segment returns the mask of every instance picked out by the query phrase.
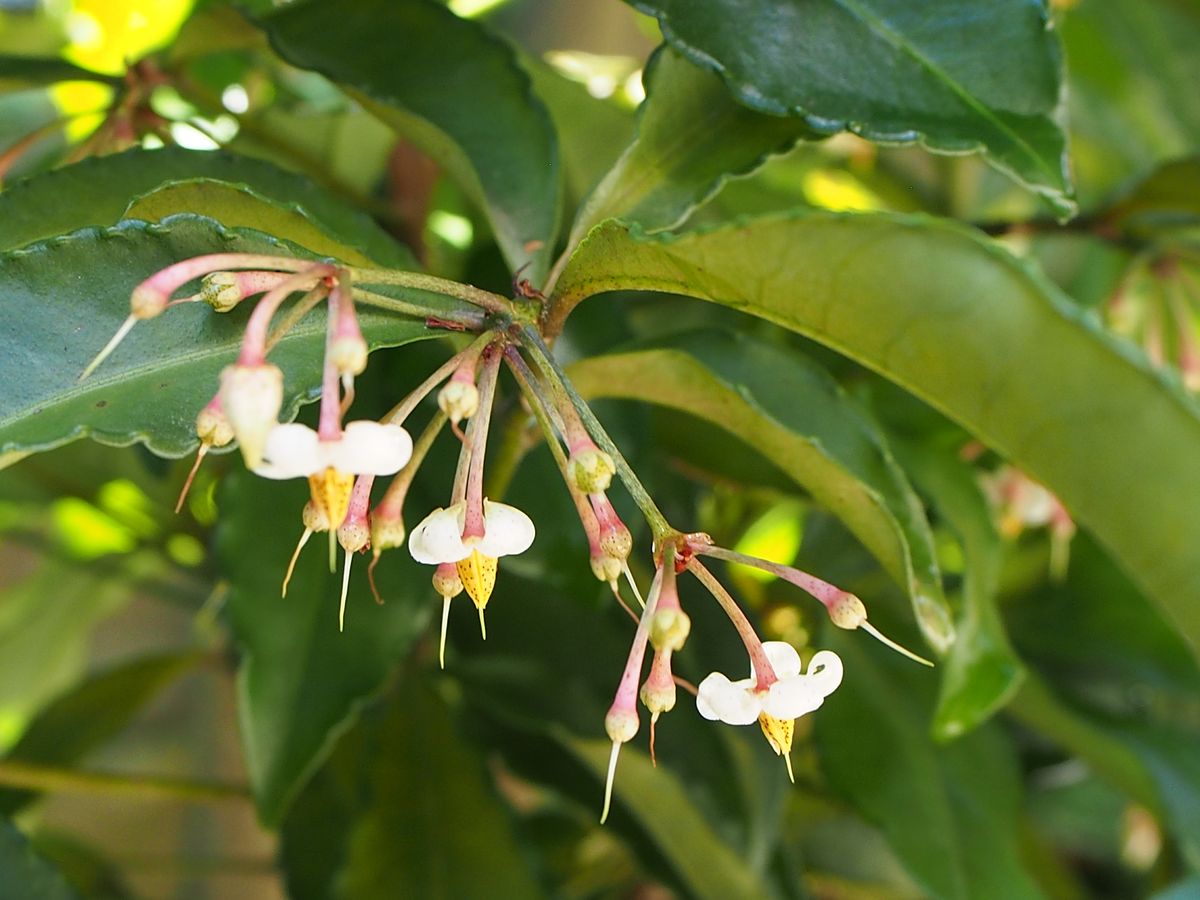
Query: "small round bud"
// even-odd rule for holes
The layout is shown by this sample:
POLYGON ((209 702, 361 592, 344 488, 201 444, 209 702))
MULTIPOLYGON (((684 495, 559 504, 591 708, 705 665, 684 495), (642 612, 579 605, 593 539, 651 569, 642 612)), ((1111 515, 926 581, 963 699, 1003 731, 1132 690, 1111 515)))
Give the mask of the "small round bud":
POLYGON ((344 335, 334 339, 331 343, 329 349, 329 358, 340 375, 360 375, 367 367, 368 349, 365 341, 360 335, 344 335))
POLYGON ((283 372, 277 367, 266 362, 255 365, 234 364, 226 367, 221 373, 220 404, 235 435, 240 443, 243 455, 249 467, 254 468, 261 463, 268 433, 276 425, 283 398, 283 372))
POLYGON ((592 447, 571 454, 568 463, 568 475, 574 485, 585 494, 599 493, 608 489, 615 473, 615 465, 611 456, 598 448, 592 447))
POLYGON ((402 519, 382 516, 377 514, 372 514, 370 524, 371 542, 376 551, 381 551, 398 547, 403 545, 406 537, 406 529, 402 519))
POLYGON ((166 308, 169 298, 161 292, 143 284, 134 289, 131 295, 130 302, 131 315, 136 319, 143 320, 154 318, 161 314, 166 308))
POLYGON ((202 280, 199 295, 202 300, 207 303, 218 313, 228 312, 234 309, 245 297, 239 282, 239 276, 232 272, 215 272, 205 276, 202 280))
POLYGON ((867 619, 867 613, 864 605, 858 597, 849 593, 843 593, 827 608, 831 620, 835 626, 849 630, 858 629, 867 619))
POLYGON ((627 527, 619 521, 614 524, 601 530, 599 542, 601 548, 606 555, 623 561, 630 555, 632 548, 632 537, 627 527))
POLYGON ((445 413, 452 423, 456 424, 462 420, 470 418, 476 414, 479 404, 479 393, 475 384, 469 381, 452 379, 443 386, 438 394, 437 401, 440 409, 445 413))
POLYGON ((330 526, 328 517, 324 509, 311 500, 309 500, 302 509, 302 521, 305 527, 315 532, 325 532, 329 530, 330 526))
POLYGON ((591 556, 590 562, 593 573, 600 582, 611 583, 617 580, 623 572, 623 561, 604 554, 591 556))
POLYGON ((691 624, 689 616, 679 608, 663 608, 656 611, 651 620, 649 641, 654 648, 659 651, 668 650, 673 652, 681 650, 689 635, 691 624))
POLYGON ((353 553, 368 547, 370 543, 370 528, 365 520, 355 518, 344 521, 337 529, 337 537, 340 544, 347 553, 353 553))
POLYGON ((441 597, 449 599, 457 596, 463 591, 464 587, 456 567, 452 564, 447 565, 438 565, 432 577, 432 583, 434 588, 441 597))
POLYGON ((213 403, 202 409, 196 418, 196 430, 201 442, 213 447, 223 447, 233 440, 234 434, 227 418, 219 407, 213 403))
POLYGON ((651 714, 656 716, 672 710, 676 704, 676 687, 673 679, 668 678, 664 680, 654 678, 653 673, 641 687, 639 695, 643 704, 651 714))
POLYGON ((605 729, 610 739, 616 743, 624 743, 629 741, 637 734, 639 727, 639 720, 636 710, 622 710, 614 707, 610 709, 605 719, 605 729))

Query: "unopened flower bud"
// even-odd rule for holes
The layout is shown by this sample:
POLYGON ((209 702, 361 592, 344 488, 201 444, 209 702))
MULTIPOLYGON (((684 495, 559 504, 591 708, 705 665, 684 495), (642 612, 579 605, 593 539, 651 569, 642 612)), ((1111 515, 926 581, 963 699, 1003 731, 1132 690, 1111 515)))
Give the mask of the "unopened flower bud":
POLYGON ((229 424, 240 444, 243 456, 249 468, 257 468, 261 463, 268 434, 277 421, 283 398, 283 372, 277 367, 266 362, 256 365, 235 364, 226 367, 221 374, 219 398, 229 424))
POLYGON ((367 367, 368 348, 364 339, 359 334, 347 334, 336 338, 330 343, 329 352, 330 360, 340 375, 360 375, 367 367))
POLYGON ((639 727, 639 720, 636 710, 618 708, 614 706, 607 714, 605 720, 605 729, 610 739, 615 743, 622 744, 629 741, 637 734, 639 727))
POLYGON ((843 629, 850 630, 858 629, 867 619, 867 613, 864 605, 858 597, 849 593, 844 593, 826 607, 833 625, 843 629))
POLYGON ((167 307, 170 298, 166 294, 145 284, 140 284, 132 293, 130 299, 130 309, 132 317, 139 320, 146 320, 154 318, 161 314, 167 307))
POLYGON ((607 556, 623 561, 630 555, 632 548, 632 535, 626 526, 618 520, 610 526, 602 528, 599 539, 600 547, 607 556))
POLYGON ((231 442, 234 437, 234 432, 227 418, 218 404, 213 403, 204 407, 196 417, 196 429, 197 435, 203 444, 214 447, 223 447, 231 442))
POLYGON ((479 402, 479 391, 473 382, 464 380, 452 379, 445 384, 438 393, 437 401, 440 408, 450 420, 452 424, 457 424, 464 419, 468 419, 475 415, 478 410, 479 402))
POLYGON ((200 299, 207 303, 217 312, 222 313, 231 311, 243 300, 245 296, 240 283, 238 274, 233 272, 215 272, 207 275, 202 279, 199 293, 200 299))
POLYGON ((371 517, 370 523, 371 543, 376 553, 403 545, 407 534, 403 520, 398 517, 389 517, 381 515, 376 511, 371 517))
POLYGON ((657 610, 651 619, 649 641, 657 651, 669 651, 674 652, 682 649, 690 632, 691 623, 688 615, 679 608, 665 608, 657 610))
POLYGON ((623 571, 623 561, 601 553, 590 557, 590 562, 593 573, 598 580, 607 583, 611 583, 618 580, 623 571))
POLYGON ((457 596, 463 591, 464 587, 454 564, 439 564, 435 570, 432 580, 433 587, 438 594, 447 600, 457 596))
POLYGON ((677 702, 676 687, 670 668, 670 651, 658 651, 655 655, 649 675, 641 687, 639 696, 643 704, 655 718, 661 714, 672 710, 677 702))
POLYGON ((615 473, 615 465, 610 455, 594 446, 571 454, 568 463, 568 475, 574 485, 585 494, 599 493, 607 490, 615 473))
POLYGON ((348 517, 337 529, 337 537, 340 544, 348 554, 356 552, 370 546, 371 529, 364 519, 348 517))
POLYGON ((302 511, 302 521, 306 529, 316 532, 327 532, 330 528, 330 523, 325 510, 310 499, 305 505, 302 511))

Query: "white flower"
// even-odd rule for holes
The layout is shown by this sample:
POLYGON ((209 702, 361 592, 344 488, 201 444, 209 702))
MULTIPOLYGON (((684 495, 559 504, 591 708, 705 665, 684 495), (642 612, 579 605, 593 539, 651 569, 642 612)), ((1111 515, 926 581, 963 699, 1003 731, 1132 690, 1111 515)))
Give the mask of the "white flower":
POLYGON ((267 436, 262 463, 253 469, 258 475, 273 479, 285 479, 313 475, 330 468, 344 473, 374 475, 390 475, 400 470, 412 455, 412 442, 409 433, 399 426, 363 420, 348 423, 343 430, 342 436, 335 440, 321 440, 313 429, 298 423, 276 425, 267 436))
POLYGON ((757 691, 757 677, 752 664, 750 678, 732 682, 723 674, 715 672, 707 676, 698 687, 697 710, 707 719, 734 725, 754 724, 763 715, 780 720, 792 720, 815 710, 841 684, 843 669, 841 658, 831 651, 818 651, 811 660, 807 674, 802 674, 802 665, 798 652, 789 643, 773 641, 763 643, 763 648, 778 679, 765 691, 757 691))
POLYGON ((462 535, 465 525, 466 502, 462 501, 444 509, 440 508, 428 515, 410 534, 408 544, 411 555, 418 562, 427 564, 455 563, 468 558, 474 550, 486 557, 497 557, 522 553, 531 545, 535 535, 535 525, 525 513, 514 507, 484 499, 483 505, 485 535, 479 539, 463 539, 462 535))

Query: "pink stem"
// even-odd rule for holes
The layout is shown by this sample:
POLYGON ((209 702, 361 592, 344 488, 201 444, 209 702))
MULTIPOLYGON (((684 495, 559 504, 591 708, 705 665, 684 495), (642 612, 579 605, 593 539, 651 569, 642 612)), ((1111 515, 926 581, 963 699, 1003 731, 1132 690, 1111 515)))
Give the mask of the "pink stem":
POLYGON ((502 354, 499 345, 491 344, 482 351, 482 370, 479 380, 480 403, 478 412, 470 421, 468 439, 470 457, 466 488, 466 507, 462 537, 466 539, 470 537, 481 538, 486 534, 483 510, 483 469, 489 425, 502 354))
POLYGON ((342 436, 341 423, 341 413, 338 372, 329 354, 329 346, 332 342, 340 305, 338 295, 331 293, 329 299, 326 345, 322 377, 322 389, 318 428, 318 438, 323 441, 337 440, 342 436))
POLYGON ((180 286, 196 278, 213 271, 232 269, 257 269, 266 268, 291 272, 299 272, 313 267, 312 261, 264 255, 234 253, 205 255, 182 261, 159 271, 138 285, 134 292, 159 297, 164 304, 180 286))
POLYGON ((639 621, 627 659, 609 714, 615 712, 632 713, 636 718, 636 708, 638 691, 649 632, 650 623, 657 607, 658 593, 657 586, 653 586, 639 621))
POLYGON ((333 272, 332 267, 325 265, 317 265, 288 277, 271 289, 257 304, 246 325, 238 363, 247 366, 261 365, 265 359, 268 334, 272 317, 283 301, 295 291, 310 287, 313 282, 333 272))
POLYGON ((766 571, 793 584, 811 595, 830 610, 848 593, 831 584, 798 569, 711 545, 692 547, 694 553, 715 557, 726 561, 756 568, 766 571))
POLYGON ((778 679, 762 645, 750 622, 732 597, 719 582, 693 555, 688 560, 686 566, 713 595, 730 619, 742 640, 754 666, 757 681, 756 689, 760 691, 768 689, 778 679))

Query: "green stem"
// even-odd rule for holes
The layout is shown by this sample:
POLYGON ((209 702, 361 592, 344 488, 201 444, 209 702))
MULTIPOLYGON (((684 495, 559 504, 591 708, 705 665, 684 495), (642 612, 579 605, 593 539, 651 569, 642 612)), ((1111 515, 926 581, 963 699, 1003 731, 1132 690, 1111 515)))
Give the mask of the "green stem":
POLYGON ((430 421, 414 444, 410 459, 390 483, 375 511, 375 515, 399 517, 409 488, 417 472, 447 421, 446 415, 439 410, 430 421))
POLYGON ((612 457, 619 477, 647 521, 657 542, 679 533, 668 522, 608 434, 569 380, 536 330, 526 325, 521 332, 524 343, 530 349, 532 357, 552 391, 561 391, 580 416, 598 446, 612 457))
POLYGON ((249 800, 249 790, 242 785, 181 779, 136 776, 91 772, 27 763, 14 760, 1 760, 0 765, 0 785, 27 790, 58 792, 114 794, 143 797, 147 799, 162 798, 201 802, 221 802, 232 799, 249 800))
POLYGON ((496 335, 488 331, 452 357, 429 376, 415 389, 380 420, 382 423, 402 425, 415 408, 432 390, 448 378, 469 354, 477 355, 496 335))
POLYGON ((420 273, 393 270, 350 267, 353 280, 360 283, 380 284, 411 288, 454 297, 494 313, 514 315, 516 308, 508 299, 479 288, 454 281, 420 273))
POLYGON ((485 316, 474 312, 452 310, 405 301, 355 286, 352 293, 356 300, 366 305, 418 318, 433 318, 458 324, 470 330, 481 330, 485 325, 485 316))

